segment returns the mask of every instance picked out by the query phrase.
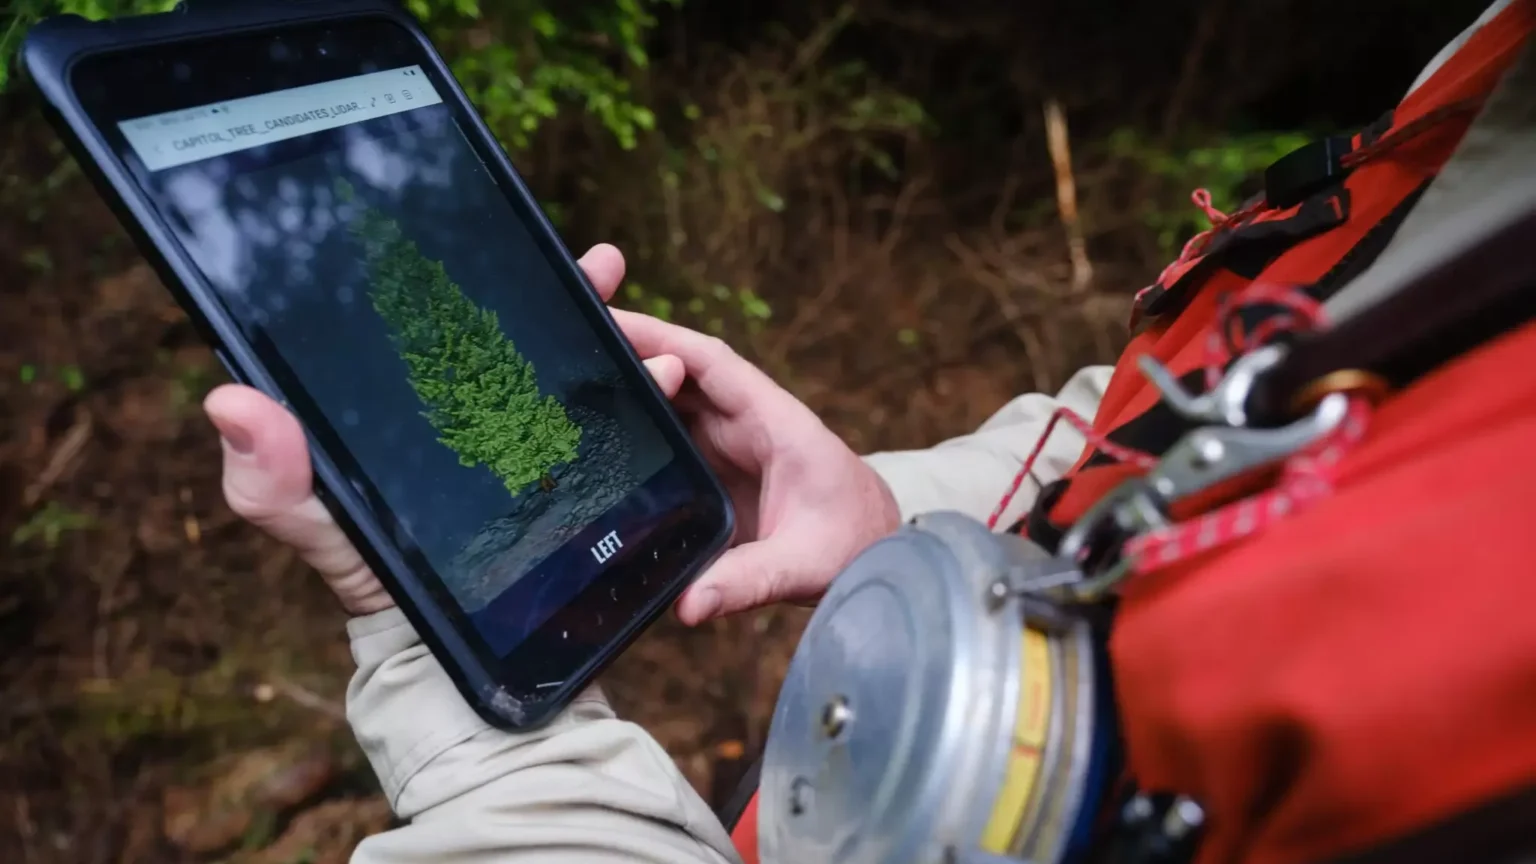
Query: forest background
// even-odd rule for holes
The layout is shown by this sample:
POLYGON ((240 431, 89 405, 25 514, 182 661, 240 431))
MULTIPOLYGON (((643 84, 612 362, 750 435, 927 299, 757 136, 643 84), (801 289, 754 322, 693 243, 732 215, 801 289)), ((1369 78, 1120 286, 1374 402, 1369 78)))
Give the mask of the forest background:
MULTIPOLYGON (((1187 196, 1203 185, 1222 209, 1234 207, 1266 164, 1312 136, 1359 128, 1395 104, 1425 62, 1484 7, 1480 0, 1337 3, 1332 0, 848 0, 410 0, 576 252, 599 240, 619 244, 631 261, 620 303, 720 334, 807 402, 859 451, 922 446, 971 429, 1015 393, 1056 388, 1080 364, 1110 360, 1124 341, 1129 299, 1204 221, 1187 196)), ((0 57, 13 76, 0 93, 0 786, 0 861, 341 863, 360 837, 387 827, 389 815, 341 720, 341 697, 351 666, 336 605, 299 560, 235 519, 220 502, 217 443, 197 404, 223 373, 41 120, 35 100, 14 76, 14 49, 32 20, 62 10, 98 17, 165 8, 165 0, 13 0, 0 17, 0 57)), ((771 609, 694 629, 660 623, 605 678, 618 709, 654 733, 705 797, 719 802, 761 746, 779 681, 807 614, 801 609, 771 609)))

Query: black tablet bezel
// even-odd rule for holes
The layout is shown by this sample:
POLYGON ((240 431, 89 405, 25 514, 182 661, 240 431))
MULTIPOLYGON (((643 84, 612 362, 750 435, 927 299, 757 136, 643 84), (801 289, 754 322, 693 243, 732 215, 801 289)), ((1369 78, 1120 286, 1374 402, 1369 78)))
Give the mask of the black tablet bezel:
POLYGON ((293 20, 277 11, 230 21, 228 7, 214 6, 210 15, 182 12, 114 24, 63 23, 31 33, 23 57, 77 154, 235 376, 283 400, 302 418, 312 444, 318 492, 477 712, 497 726, 519 728, 545 723, 674 601, 691 579, 726 548, 734 525, 729 499, 512 166, 414 20, 385 3, 339 2, 333 15, 311 3, 283 7, 309 20, 293 20), (375 490, 271 346, 248 342, 134 179, 134 167, 116 121, 360 74, 408 65, 420 65, 578 303, 631 385, 651 395, 652 412, 675 454, 666 471, 681 471, 691 491, 688 506, 672 511, 620 560, 508 655, 496 657, 443 586, 421 554, 402 538, 375 490), (290 62, 269 59, 274 38, 289 49, 290 62), (123 26, 139 29, 138 39, 121 39, 123 26), (102 44, 102 28, 120 31, 102 44), (581 613, 601 608, 600 619, 581 613))

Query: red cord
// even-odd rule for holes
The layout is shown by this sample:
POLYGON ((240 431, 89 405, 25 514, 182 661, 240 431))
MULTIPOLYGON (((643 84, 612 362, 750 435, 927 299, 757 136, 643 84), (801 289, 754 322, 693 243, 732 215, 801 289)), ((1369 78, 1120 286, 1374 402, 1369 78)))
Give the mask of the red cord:
POLYGON ((1313 447, 1288 459, 1283 465, 1280 478, 1273 488, 1217 509, 1194 520, 1147 532, 1128 541, 1122 552, 1133 573, 1144 574, 1173 564, 1240 538, 1250 536, 1324 498, 1331 494, 1338 467, 1347 451, 1363 438, 1371 415, 1371 404, 1364 399, 1352 397, 1345 419, 1334 433, 1316 443, 1313 447))
POLYGON ((1128 462, 1145 471, 1151 469, 1157 462, 1156 458, 1144 452, 1116 444, 1094 430, 1089 422, 1067 407, 1058 407, 1052 414, 1044 430, 987 522, 988 528, 995 530, 1000 518, 1019 492, 1026 478, 1030 476, 1034 465, 1058 422, 1064 420, 1086 438, 1093 447, 1118 462, 1128 462))
MULTIPOLYGON (((1373 406, 1362 398, 1352 398, 1345 419, 1334 432, 1284 461, 1278 482, 1270 489, 1212 511, 1195 520, 1155 530, 1131 539, 1121 553, 1136 574, 1174 563, 1239 538, 1246 537, 1330 494, 1338 465, 1347 451, 1364 437, 1373 406)), ((1260 283, 1250 286, 1235 299, 1223 297, 1214 326, 1207 337, 1204 370, 1208 387, 1214 386, 1233 357, 1244 355, 1284 333, 1314 329, 1324 324, 1323 306, 1299 288, 1260 283), (1268 318, 1250 332, 1243 331, 1239 310, 1258 304, 1282 307, 1284 311, 1268 318)), ((1146 472, 1156 465, 1157 459, 1144 452, 1113 443, 1074 412, 1060 407, 1053 415, 987 525, 993 529, 1029 474, 1058 420, 1065 419, 1096 448, 1117 462, 1128 462, 1146 472)))
POLYGON ((1191 200, 1202 212, 1210 222, 1210 227, 1196 234, 1187 241, 1178 257, 1163 270, 1153 284, 1136 293, 1135 302, 1138 307, 1146 293, 1164 284, 1172 271, 1203 253, 1208 244, 1221 232, 1239 226, 1264 209, 1265 205, 1260 201, 1228 215, 1213 206, 1211 193, 1203 188, 1198 188, 1191 193, 1191 200))

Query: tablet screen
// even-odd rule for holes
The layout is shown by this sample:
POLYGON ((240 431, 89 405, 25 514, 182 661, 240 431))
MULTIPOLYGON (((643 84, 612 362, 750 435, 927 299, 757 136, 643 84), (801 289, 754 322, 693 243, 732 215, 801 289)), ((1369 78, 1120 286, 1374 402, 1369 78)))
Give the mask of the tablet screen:
POLYGON ((590 651, 647 608, 647 600, 667 588, 661 534, 701 531, 700 478, 678 455, 653 396, 573 293, 581 290, 549 255, 548 236, 498 177, 408 40, 380 38, 381 22, 360 22, 171 48, 114 60, 120 66, 77 71, 77 86, 138 76, 145 86, 184 79, 154 111, 112 100, 99 121, 206 281, 269 367, 281 370, 283 391, 306 426, 344 453, 348 475, 398 541, 478 636, 487 654, 503 661, 533 638, 562 662, 538 661, 553 687, 590 651), (245 71, 232 85, 198 81, 230 66, 245 71))

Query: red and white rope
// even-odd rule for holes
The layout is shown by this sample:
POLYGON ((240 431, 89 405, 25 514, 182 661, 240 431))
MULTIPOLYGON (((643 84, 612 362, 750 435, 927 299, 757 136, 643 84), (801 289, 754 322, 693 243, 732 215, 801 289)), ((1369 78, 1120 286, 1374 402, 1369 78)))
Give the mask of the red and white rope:
MULTIPOLYGON (((1121 553, 1134 573, 1146 573, 1254 534, 1329 495, 1344 455, 1364 437, 1373 409, 1368 400, 1351 395, 1345 418, 1331 434, 1284 461, 1277 482, 1269 489, 1218 508, 1195 519, 1143 534, 1129 540, 1121 553)), ((1207 388, 1216 386, 1231 359, 1253 350, 1285 333, 1314 329, 1324 324, 1322 305, 1298 288, 1256 283, 1233 298, 1223 298, 1215 324, 1205 341, 1204 371, 1207 388), (1239 311, 1257 305, 1281 307, 1250 331, 1244 330, 1239 311)), ((993 529, 1020 489, 1059 421, 1066 420, 1096 449, 1115 460, 1149 472, 1158 462, 1149 454, 1111 442, 1078 414, 1062 407, 1055 412, 987 523, 993 529)))

